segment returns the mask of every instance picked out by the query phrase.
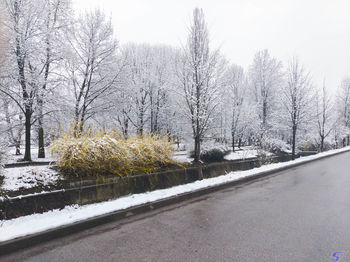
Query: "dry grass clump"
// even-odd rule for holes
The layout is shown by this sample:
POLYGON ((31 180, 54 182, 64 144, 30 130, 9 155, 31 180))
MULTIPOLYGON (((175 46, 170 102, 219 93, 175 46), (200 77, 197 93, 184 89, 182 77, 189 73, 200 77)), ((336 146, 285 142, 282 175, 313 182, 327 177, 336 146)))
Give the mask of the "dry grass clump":
POLYGON ((135 137, 125 140, 115 132, 98 131, 94 132, 91 128, 83 132, 77 137, 73 136, 71 131, 64 134, 59 138, 54 141, 51 147, 53 153, 57 153, 58 159, 57 164, 65 176, 71 176, 82 177, 93 176, 116 175, 123 177, 141 173, 149 173, 164 168, 179 164, 172 159, 174 151, 167 137, 163 137, 152 135, 142 137, 135 137))

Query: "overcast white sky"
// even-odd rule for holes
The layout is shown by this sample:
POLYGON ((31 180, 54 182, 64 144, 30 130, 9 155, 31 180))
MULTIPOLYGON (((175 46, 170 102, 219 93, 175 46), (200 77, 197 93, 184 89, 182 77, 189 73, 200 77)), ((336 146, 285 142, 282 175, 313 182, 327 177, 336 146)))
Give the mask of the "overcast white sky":
POLYGON ((88 10, 95 7, 99 7, 112 17, 116 35, 121 44, 129 42, 148 43, 161 43, 177 46, 185 42, 193 8, 200 7, 204 10, 209 27, 211 39, 214 47, 219 47, 224 55, 232 62, 247 68, 251 64, 255 51, 267 48, 273 56, 285 62, 293 56, 298 56, 301 61, 310 72, 315 84, 321 84, 325 77, 328 88, 335 90, 344 77, 350 76, 350 0, 171 0, 73 0, 75 8, 80 11, 88 10))

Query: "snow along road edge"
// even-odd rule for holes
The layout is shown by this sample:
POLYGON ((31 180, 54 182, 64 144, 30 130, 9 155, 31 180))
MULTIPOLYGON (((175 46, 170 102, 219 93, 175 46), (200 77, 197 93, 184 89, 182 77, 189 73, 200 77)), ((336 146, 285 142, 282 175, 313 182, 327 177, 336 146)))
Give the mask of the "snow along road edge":
POLYGON ((333 150, 287 162, 271 164, 244 171, 235 171, 218 177, 205 179, 191 183, 160 190, 126 196, 117 199, 99 203, 82 206, 68 206, 61 210, 54 210, 40 214, 36 214, 25 216, 10 220, 0 221, 0 255, 43 242, 102 224, 124 218, 130 215, 134 215, 175 203, 221 189, 256 179, 306 163, 342 153, 350 151, 350 146, 345 148, 333 150))

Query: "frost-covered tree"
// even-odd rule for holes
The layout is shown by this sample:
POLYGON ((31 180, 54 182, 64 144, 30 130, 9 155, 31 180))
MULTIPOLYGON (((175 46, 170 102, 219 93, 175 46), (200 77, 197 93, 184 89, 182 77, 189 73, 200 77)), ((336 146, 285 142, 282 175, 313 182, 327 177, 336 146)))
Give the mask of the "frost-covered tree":
POLYGON ((235 151, 235 145, 236 141, 240 140, 242 134, 239 134, 240 129, 243 125, 242 112, 245 101, 247 83, 245 77, 244 72, 242 67, 233 65, 228 69, 227 76, 228 80, 227 78, 228 93, 225 92, 224 96, 228 97, 229 101, 227 105, 224 105, 231 109, 231 129, 232 146, 232 150, 235 151))
MULTIPOLYGON (((167 46, 152 46, 144 44, 134 45, 136 44, 130 44, 123 48, 123 52, 126 59, 126 66, 124 71, 127 81, 123 84, 129 91, 129 105, 124 107, 123 114, 127 113, 128 119, 136 129, 139 135, 143 135, 145 130, 155 133, 165 132, 169 127, 169 123, 171 120, 171 94, 174 65, 175 50, 167 46)), ((124 95, 127 92, 123 91, 124 95)))
MULTIPOLYGON (((93 121, 104 128, 119 128, 125 138, 137 133, 142 136, 145 132, 170 135, 168 137, 194 140, 195 161, 200 161, 201 143, 210 138, 226 143, 232 137, 232 149, 245 143, 282 142, 287 141, 293 144, 293 157, 298 136, 320 142, 320 150, 324 149, 324 140, 333 135, 335 143, 350 144, 350 81, 344 81, 339 91, 336 104, 337 116, 333 122, 328 94, 322 89, 314 104, 310 102, 311 90, 310 79, 296 59, 292 61, 284 74, 281 63, 266 50, 256 53, 252 64, 247 71, 238 66, 226 66, 231 63, 210 47, 209 34, 203 11, 197 7, 194 11, 186 43, 181 49, 162 45, 136 44, 129 43, 120 48, 114 36, 111 23, 100 10, 84 13, 76 18, 71 13, 70 0, 3 0, 0 4, 4 4, 6 31, 5 47, 0 43, 0 63, 4 63, 0 70, 0 123, 1 133, 8 136, 7 140, 19 150, 25 134, 25 160, 31 160, 30 144, 38 141, 39 157, 45 156, 44 145, 50 138, 51 128, 59 130, 61 123, 74 118, 77 132, 88 121, 93 121), (38 137, 30 135, 37 129, 38 137), (312 111, 313 119, 308 118, 312 111)), ((0 20, 0 37, 4 36, 1 25, 0 20)))
POLYGON ((154 61, 150 46, 146 45, 138 45, 132 44, 125 47, 123 51, 127 59, 126 66, 126 72, 128 80, 126 83, 126 87, 131 91, 129 102, 131 106, 127 113, 128 119, 136 129, 138 134, 142 136, 146 128, 147 122, 149 118, 148 112, 150 107, 150 91, 152 87, 152 69, 154 61))
POLYGON ((325 140, 330 134, 334 126, 333 120, 332 118, 333 108, 330 95, 329 94, 326 88, 325 83, 320 91, 319 89, 316 96, 316 106, 317 114, 316 116, 317 128, 319 139, 319 149, 321 152, 324 151, 324 144, 325 140))
POLYGON ((155 60, 153 67, 152 82, 149 90, 150 106, 150 131, 153 133, 159 133, 163 131, 170 132, 170 124, 173 110, 171 100, 172 96, 171 92, 172 90, 172 86, 174 66, 174 59, 175 53, 173 49, 169 47, 165 46, 155 46, 153 49, 153 56, 155 60))
POLYGON ((117 125, 122 133, 124 138, 128 140, 131 130, 132 132, 132 125, 130 121, 130 118, 132 114, 133 94, 132 90, 129 87, 130 76, 129 72, 128 59, 128 54, 123 47, 121 51, 117 58, 119 64, 118 68, 124 67, 117 82, 113 83, 113 89, 115 90, 110 96, 106 97, 107 103, 115 104, 112 110, 108 110, 108 114, 104 114, 105 119, 103 121, 111 124, 112 125, 117 125))
POLYGON ((336 140, 341 140, 343 145, 349 145, 350 143, 350 80, 348 79, 344 79, 346 80, 343 80, 337 92, 336 104, 337 118, 336 133, 335 131, 336 140))
MULTIPOLYGON (((0 71, 2 68, 3 64, 3 60, 5 56, 5 32, 4 15, 4 11, 3 13, 4 8, 3 3, 0 3, 0 71)), ((0 136, 0 174, 1 174, 3 167, 4 161, 4 157, 5 153, 3 150, 2 139, 0 136)), ((1 97, 1 93, 0 91, 0 95, 1 97)), ((1 119, 1 115, 0 113, 0 117, 1 119)))
POLYGON ((24 126, 23 123, 23 116, 16 106, 13 105, 13 101, 7 96, 4 96, 2 100, 3 104, 4 120, 5 118, 6 125, 6 129, 8 136, 9 143, 10 145, 14 145, 16 149, 15 152, 16 155, 21 155, 21 151, 20 150, 23 133, 24 126))
POLYGON ((104 14, 99 10, 93 10, 82 15, 69 27, 67 35, 67 51, 65 59, 66 62, 65 67, 67 84, 73 94, 74 113, 75 127, 77 131, 83 130, 84 123, 99 112, 110 109, 111 105, 104 102, 103 99, 109 95, 114 91, 112 87, 120 74, 120 68, 115 68, 115 61, 117 46, 117 42, 113 34, 113 28, 110 20, 107 20, 104 14))
POLYGON ((283 111, 281 111, 282 115, 291 131, 292 149, 292 157, 294 160, 295 155, 297 132, 300 126, 308 121, 310 116, 310 107, 312 107, 312 99, 313 93, 312 86, 310 82, 310 78, 308 73, 306 73, 303 67, 295 57, 289 62, 286 74, 286 83, 282 88, 281 99, 282 107, 283 111))
POLYGON ((278 94, 278 90, 281 85, 282 81, 282 64, 275 58, 271 57, 267 49, 256 52, 253 63, 249 69, 249 77, 251 88, 252 94, 252 98, 256 105, 257 115, 258 113, 260 124, 260 137, 270 128, 272 115, 274 110, 275 110, 276 100, 278 94))
POLYGON ((190 120, 194 141, 194 149, 195 157, 194 161, 200 162, 200 147, 203 136, 210 126, 214 112, 218 105, 218 79, 220 72, 217 71, 217 67, 220 57, 217 51, 211 51, 208 44, 210 44, 208 30, 202 9, 196 8, 193 12, 193 20, 189 29, 189 33, 187 43, 185 47, 180 71, 181 75, 179 76, 184 93, 187 109, 187 115, 190 120))
POLYGON ((35 111, 40 85, 39 76, 42 71, 42 63, 37 57, 40 47, 40 43, 41 29, 44 21, 42 9, 39 9, 38 6, 43 6, 45 2, 41 1, 34 2, 27 0, 5 0, 8 21, 7 22, 9 30, 9 40, 10 56, 8 60, 9 65, 7 78, 14 80, 13 85, 7 86, 1 86, 0 91, 12 99, 24 114, 25 124, 25 151, 24 160, 31 161, 31 129, 33 122, 33 115, 35 111))
POLYGON ((2 66, 4 61, 3 62, 5 55, 5 46, 6 42, 5 35, 6 30, 5 29, 5 15, 4 8, 5 10, 4 4, 2 1, 0 4, 0 70, 2 66))
POLYGON ((43 16, 44 21, 41 30, 41 49, 40 56, 36 57, 42 61, 42 70, 39 77, 41 78, 41 87, 38 92, 37 101, 38 146, 38 158, 45 158, 44 127, 44 116, 50 113, 52 109, 45 107, 46 100, 52 98, 49 94, 52 94, 52 89, 56 88, 58 83, 61 83, 60 78, 56 76, 60 69, 60 63, 63 57, 62 57, 60 48, 61 38, 63 34, 63 31, 67 25, 67 21, 71 20, 70 13, 70 0, 45 0, 42 8, 44 13, 43 16))
MULTIPOLYGON (((61 58, 54 49, 54 47, 59 37, 55 37, 65 21, 62 16, 69 8, 69 0, 39 0, 35 1, 23 0, 5 0, 6 21, 8 32, 8 56, 6 60, 6 70, 2 72, 2 79, 0 91, 11 99, 17 105, 24 115, 25 129, 25 151, 24 160, 31 161, 31 132, 33 124, 38 124, 39 157, 45 157, 44 146, 44 137, 43 120, 45 115, 50 113, 44 105, 48 92, 52 91, 53 86, 50 82, 54 79, 50 77, 53 71, 53 64, 61 58)), ((57 74, 55 74, 55 79, 57 78, 57 74)))

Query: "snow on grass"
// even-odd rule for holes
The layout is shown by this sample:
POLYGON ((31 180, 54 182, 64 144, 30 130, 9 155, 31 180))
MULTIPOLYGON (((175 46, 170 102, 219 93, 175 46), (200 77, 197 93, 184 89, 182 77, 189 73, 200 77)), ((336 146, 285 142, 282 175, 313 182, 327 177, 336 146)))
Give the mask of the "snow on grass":
POLYGON ((195 159, 188 156, 188 152, 184 151, 178 151, 180 152, 175 152, 173 158, 176 161, 182 163, 189 163, 193 161, 195 159))
MULTIPOLYGON (((262 153, 261 149, 258 153, 258 150, 253 148, 254 147, 246 146, 248 147, 243 147, 239 150, 230 153, 223 158, 226 160, 236 160, 243 159, 241 160, 255 158, 258 156, 259 152, 262 153)), ((194 159, 189 156, 189 152, 185 151, 179 151, 174 153, 173 159, 181 163, 189 163, 193 161, 194 159)), ((214 148, 219 148, 220 150, 220 147, 216 146, 217 147, 211 146, 213 147, 208 147, 207 151, 208 150, 210 150, 214 148)), ((227 147, 223 145, 221 149, 221 150, 225 151, 226 148, 227 150, 227 147)), ((264 153, 269 156, 274 154, 268 152, 264 152, 264 153)), ((204 152, 203 150, 202 153, 204 152)))
POLYGON ((238 151, 237 151, 229 153, 229 154, 224 157, 225 160, 233 160, 246 159, 255 158, 260 154, 258 153, 263 153, 267 155, 267 156, 271 156, 273 155, 272 153, 259 150, 259 151, 256 149, 246 149, 238 151))
POLYGON ((129 208, 135 206, 163 199, 185 193, 222 184, 242 179, 243 178, 256 175, 262 172, 277 170, 282 167, 294 166, 295 164, 302 163, 322 157, 340 152, 350 151, 350 147, 334 150, 306 157, 303 157, 293 161, 271 164, 245 171, 232 172, 228 174, 187 184, 165 189, 122 197, 118 199, 99 203, 82 206, 75 205, 66 207, 61 210, 55 210, 40 214, 35 214, 14 219, 0 222, 0 241, 5 241, 16 238, 40 232, 65 225, 80 221, 97 216, 129 208))
POLYGON ((258 151, 254 149, 249 149, 251 150, 244 150, 232 152, 225 156, 224 159, 227 160, 232 160, 245 159, 254 158, 258 156, 258 151))
POLYGON ((41 185, 46 186, 54 184, 59 180, 59 174, 48 166, 29 166, 27 167, 5 168, 3 173, 4 177, 4 182, 0 189, 11 191, 15 191, 21 188, 26 188, 26 189, 34 187, 41 185))
MULTIPOLYGON (((16 155, 15 152, 16 151, 15 147, 9 147, 7 150, 8 153, 6 159, 6 164, 11 164, 21 162, 21 161, 24 157, 24 153, 25 149, 21 147, 21 151, 22 155, 16 155)), ((44 158, 38 158, 37 156, 38 148, 32 148, 32 161, 39 162, 53 162, 57 160, 56 157, 52 156, 50 150, 47 148, 45 148, 46 157, 44 158)))

